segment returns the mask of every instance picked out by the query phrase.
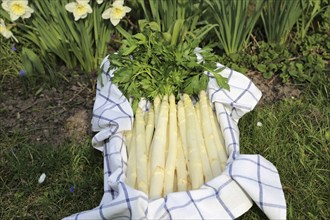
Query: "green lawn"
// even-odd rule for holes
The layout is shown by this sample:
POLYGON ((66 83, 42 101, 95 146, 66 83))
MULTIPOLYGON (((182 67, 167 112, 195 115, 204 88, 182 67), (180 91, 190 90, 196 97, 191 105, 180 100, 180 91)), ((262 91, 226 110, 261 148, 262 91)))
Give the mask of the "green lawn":
MULTIPOLYGON (((330 183, 329 175, 330 115, 330 108, 329 104, 330 96, 329 78, 325 75, 321 77, 317 84, 306 85, 303 94, 300 98, 284 100, 270 105, 258 106, 255 110, 243 117, 239 123, 241 138, 241 153, 252 154, 260 154, 272 162, 278 169, 284 189, 287 205, 288 219, 329 219, 330 215, 328 207, 330 183), (263 127, 257 126, 257 122, 261 122, 263 127)), ((58 147, 43 145, 31 145, 28 140, 29 132, 15 131, 9 132, 0 128, 0 192, 1 198, 0 219, 59 219, 68 215, 97 206, 103 194, 103 159, 102 154, 92 148, 89 139, 81 144, 66 143, 58 147), (45 182, 40 185, 37 178, 44 172, 47 176, 45 182)), ((243 215, 240 219, 265 219, 265 216, 255 205, 250 211, 243 215)))
MULTIPOLYGON (((239 123, 241 135, 241 153, 254 154, 260 154, 273 163, 278 169, 282 182, 287 203, 287 215, 288 219, 329 219, 330 215, 328 206, 329 198, 330 180, 329 176, 330 166, 330 159, 329 152, 330 140, 329 136, 330 130, 330 87, 329 78, 324 77, 317 85, 310 85, 305 87, 303 96, 299 99, 288 99, 272 105, 262 107, 258 107, 251 113, 243 117, 239 123), (256 126, 259 121, 262 123, 263 127, 256 126)), ((257 216, 253 212, 249 212, 241 219, 259 219, 263 217, 257 216)))

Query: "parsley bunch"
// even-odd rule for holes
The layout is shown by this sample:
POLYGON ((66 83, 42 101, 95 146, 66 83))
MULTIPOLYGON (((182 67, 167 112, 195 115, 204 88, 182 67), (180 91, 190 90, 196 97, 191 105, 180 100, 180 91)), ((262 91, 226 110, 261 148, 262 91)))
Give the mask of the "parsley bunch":
POLYGON ((206 89, 208 81, 208 77, 203 71, 208 71, 212 72, 220 86, 228 89, 228 85, 225 78, 218 74, 222 69, 215 71, 217 56, 213 54, 210 46, 204 47, 202 51, 203 61, 198 63, 194 50, 199 44, 199 40, 188 38, 178 45, 171 45, 171 37, 166 33, 160 32, 156 23, 148 23, 142 28, 141 32, 134 35, 126 35, 118 52, 109 55, 110 68, 115 70, 112 80, 124 94, 127 97, 131 97, 135 100, 139 100, 142 96, 152 101, 157 95, 162 96, 166 94, 174 94, 178 99, 182 93, 195 96, 202 90, 206 89))

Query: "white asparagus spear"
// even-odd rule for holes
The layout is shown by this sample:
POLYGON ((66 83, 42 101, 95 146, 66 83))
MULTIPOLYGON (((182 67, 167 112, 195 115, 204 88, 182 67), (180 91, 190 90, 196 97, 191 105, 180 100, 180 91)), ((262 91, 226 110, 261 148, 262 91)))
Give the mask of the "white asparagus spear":
POLYGON ((133 125, 132 136, 130 140, 129 146, 128 149, 129 149, 127 165, 126 178, 126 184, 134 188, 135 188, 136 184, 136 179, 137 175, 136 168, 136 129, 136 122, 134 121, 133 125))
POLYGON ((169 96, 169 115, 168 136, 168 151, 166 160, 164 184, 164 195, 166 195, 172 192, 173 192, 175 168, 175 162, 177 158, 177 113, 175 99, 174 95, 173 94, 169 96))
POLYGON ((186 164, 188 164, 188 173, 189 171, 188 154, 187 145, 186 128, 186 119, 184 105, 182 101, 180 100, 177 105, 178 111, 177 109, 178 124, 180 132, 182 143, 182 144, 183 149, 184 157, 186 164))
POLYGON ((201 114, 202 118, 201 118, 203 134, 206 145, 207 152, 208 154, 211 167, 213 175, 216 176, 220 175, 221 171, 220 165, 220 161, 218 157, 218 153, 215 140, 214 135, 212 131, 212 127, 209 113, 208 108, 208 100, 207 100, 205 91, 202 90, 200 93, 200 100, 201 114))
POLYGON ((212 172, 212 171, 209 160, 209 156, 208 156, 203 135, 202 128, 201 130, 202 125, 200 119, 201 121, 201 117, 200 104, 198 101, 195 105, 195 109, 197 118, 198 125, 196 128, 197 130, 198 144, 200 148, 201 159, 202 163, 204 180, 206 182, 212 179, 214 176, 212 172))
POLYGON ((155 124, 154 110, 152 106, 151 106, 148 112, 147 111, 148 118, 146 126, 146 142, 147 152, 151 151, 150 150, 151 142, 153 137, 155 125, 154 122, 155 124))
POLYGON ((154 117, 155 127, 157 127, 158 119, 159 118, 160 106, 161 100, 159 96, 156 96, 154 99, 154 117))
POLYGON ((188 178, 187 165, 184 156, 182 142, 182 138, 180 132, 181 131, 178 131, 177 150, 176 170, 177 176, 177 185, 178 191, 184 191, 188 190, 188 178))
POLYGON ((148 115, 148 120, 146 126, 146 149, 148 160, 148 184, 150 181, 150 164, 151 146, 151 142, 153 137, 154 131, 155 122, 154 121, 154 110, 152 105, 147 113, 148 115))
POLYGON ((151 177, 150 178, 150 187, 149 194, 151 199, 159 198, 162 197, 164 182, 165 157, 166 143, 167 136, 168 116, 169 105, 168 102, 168 97, 166 94, 163 98, 160 108, 159 113, 157 125, 155 128, 154 136, 151 147, 150 170, 151 177))
POLYGON ((145 129, 145 125, 143 113, 141 108, 139 106, 136 111, 135 121, 136 125, 136 149, 135 147, 136 153, 136 161, 137 183, 137 189, 142 191, 148 194, 148 171, 147 164, 148 166, 147 157, 146 138, 145 129))
POLYGON ((124 134, 126 146, 127 152, 129 152, 130 143, 131 141, 132 135, 133 131, 132 133, 133 127, 132 130, 130 130, 124 131, 124 134))
POLYGON ((192 189, 198 189, 203 183, 203 174, 202 165, 199 146, 198 146, 197 142, 198 142, 196 126, 197 128, 197 119, 192 102, 190 98, 187 94, 183 95, 185 113, 186 119, 186 129, 188 153, 189 163, 189 172, 191 179, 192 189))
POLYGON ((216 144, 218 153, 218 157, 220 161, 220 167, 222 171, 225 169, 226 164, 228 157, 228 155, 225 146, 224 140, 220 127, 219 122, 218 124, 217 118, 213 110, 212 109, 211 104, 207 106, 209 106, 209 112, 211 119, 212 128, 215 139, 216 144))

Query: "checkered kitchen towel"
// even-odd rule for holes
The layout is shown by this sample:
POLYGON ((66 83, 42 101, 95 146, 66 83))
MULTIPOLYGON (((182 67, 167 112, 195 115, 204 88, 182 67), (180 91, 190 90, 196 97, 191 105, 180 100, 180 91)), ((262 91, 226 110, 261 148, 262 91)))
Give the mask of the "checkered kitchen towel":
POLYGON ((253 109, 261 97, 261 93, 249 79, 243 75, 228 68, 219 73, 228 78, 230 92, 219 87, 214 78, 210 77, 208 92, 210 99, 214 104, 224 137, 229 157, 225 171, 219 176, 204 184, 200 189, 183 192, 172 193, 163 198, 153 200, 149 200, 146 194, 130 187, 125 184, 125 174, 127 162, 126 144, 121 131, 132 129, 133 113, 129 102, 120 91, 110 80, 113 71, 108 72, 109 64, 106 56, 102 64, 103 68, 102 80, 98 80, 96 98, 94 106, 92 124, 93 130, 98 132, 94 137, 92 141, 94 147, 102 151, 104 156, 104 194, 99 206, 93 209, 75 214, 65 218, 65 220, 74 219, 208 219, 234 219, 246 212, 252 205, 254 201, 270 219, 286 219, 286 204, 279 176, 275 166, 260 155, 243 155, 239 153, 239 130, 237 125, 239 118, 253 109))

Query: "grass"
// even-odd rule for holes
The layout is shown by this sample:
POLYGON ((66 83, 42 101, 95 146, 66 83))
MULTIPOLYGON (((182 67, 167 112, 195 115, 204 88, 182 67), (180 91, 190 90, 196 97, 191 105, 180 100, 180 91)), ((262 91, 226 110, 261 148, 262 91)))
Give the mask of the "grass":
POLYGON ((21 64, 21 59, 19 54, 14 50, 17 50, 14 43, 11 43, 1 36, 0 37, 0 52, 1 50, 0 57, 1 70, 0 79, 0 83, 2 83, 5 77, 11 77, 19 75, 20 68, 21 64))
POLYGON ((102 154, 92 149, 88 141, 80 145, 67 143, 57 148, 52 148, 52 146, 38 145, 32 145, 27 142, 28 133, 16 133, 7 134, 1 129, 0 134, 2 141, 0 145, 0 192, 1 198, 0 215, 0 219, 60 219, 68 215, 84 210, 93 208, 101 201, 101 197, 103 193, 103 163, 102 154), (47 175, 44 183, 40 184, 38 182, 39 177, 43 172, 47 175))
MULTIPOLYGON (((329 199, 329 141, 324 134, 330 130, 329 84, 325 75, 322 84, 308 86, 304 95, 298 99, 289 99, 270 105, 256 108, 253 112, 249 113, 240 120, 239 124, 241 135, 241 153, 250 154, 261 154, 275 165, 279 171, 284 190, 287 203, 288 219, 328 219, 330 215, 327 203, 329 199), (263 123, 262 127, 255 126, 259 121, 263 123)), ((1 198, 0 219, 60 219, 71 214, 96 207, 99 203, 103 194, 103 178, 102 173, 103 165, 102 154, 91 147, 89 139, 82 144, 66 143, 62 146, 56 148, 51 146, 39 145, 34 145, 27 142, 29 133, 12 132, 8 133, 0 128, 0 155, 0 192, 1 198), (44 183, 38 185, 38 177, 44 172, 47 176, 44 183), (74 193, 69 191, 74 185, 74 193)), ((239 218, 241 219, 266 219, 265 215, 254 205, 251 210, 239 218)))
MULTIPOLYGON (((268 106, 257 108, 251 113, 242 118, 239 124, 241 135, 241 153, 250 154, 260 154, 273 163, 278 169, 283 187, 287 203, 287 215, 288 219, 329 219, 330 216, 328 206, 330 182, 329 173, 330 169, 329 162, 330 157, 329 152, 330 140, 326 138, 326 132, 330 132, 330 109, 329 102, 330 94, 329 79, 324 78, 324 84, 310 85, 301 99, 290 99, 268 106), (259 121, 264 125, 261 127, 256 126, 259 121)), ((256 215, 259 210, 254 207, 252 212, 246 214, 240 219, 263 219, 262 215, 256 215)))

